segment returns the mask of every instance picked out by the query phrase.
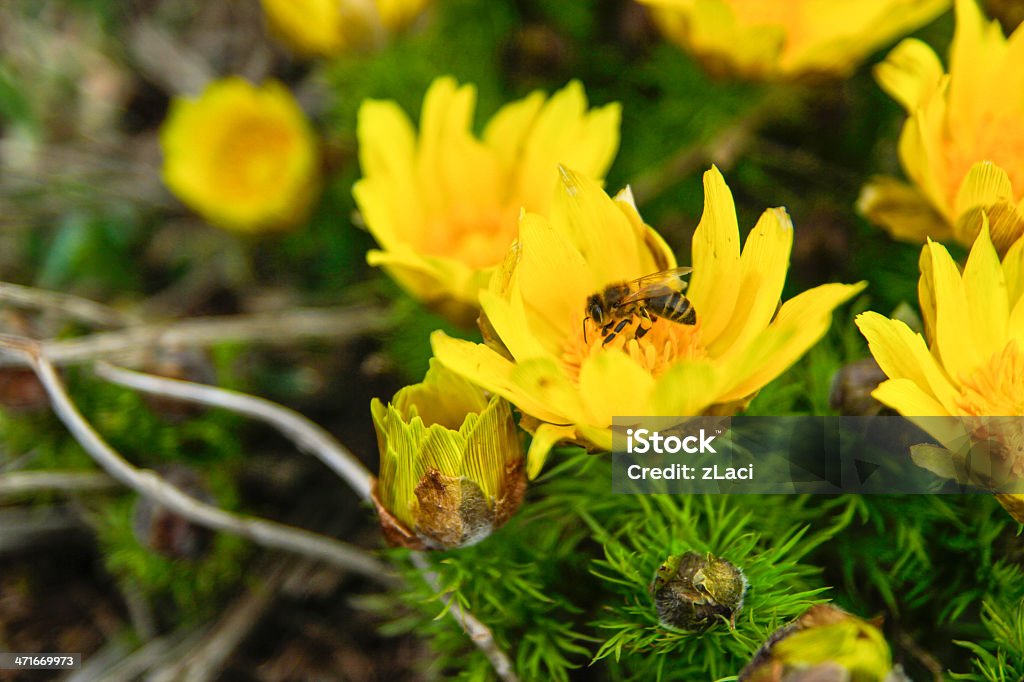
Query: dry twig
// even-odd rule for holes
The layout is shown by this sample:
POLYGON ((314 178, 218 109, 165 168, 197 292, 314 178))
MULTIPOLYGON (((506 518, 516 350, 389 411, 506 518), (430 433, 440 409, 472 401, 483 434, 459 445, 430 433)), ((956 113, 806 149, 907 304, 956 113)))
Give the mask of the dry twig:
MULTIPOLYGON (((115 331, 97 333, 68 340, 53 340, 42 342, 41 351, 50 362, 57 365, 66 365, 120 356, 155 346, 174 347, 201 347, 223 342, 243 342, 273 344, 307 338, 322 338, 343 339, 380 331, 388 326, 383 312, 377 308, 309 309, 247 315, 195 318, 176 322, 138 325, 115 331)), ((0 366, 27 364, 26 355, 0 356, 0 366)))
POLYGON ((87 453, 111 476, 130 488, 164 506, 187 520, 212 529, 233 533, 266 547, 281 549, 324 560, 387 584, 395 582, 393 575, 388 567, 362 550, 337 540, 283 524, 230 513, 186 495, 152 471, 138 469, 125 460, 102 439, 80 413, 68 395, 53 365, 41 351, 38 344, 28 339, 0 335, 0 347, 22 355, 34 370, 46 390, 56 414, 87 453))
POLYGON ((293 442, 300 450, 312 453, 340 476, 365 500, 369 500, 374 477, 350 452, 321 427, 297 412, 268 400, 236 391, 186 381, 171 379, 115 367, 106 363, 97 363, 95 371, 98 376, 113 383, 147 393, 229 410, 270 424, 293 442))
POLYGON ((116 488, 118 485, 116 481, 107 475, 99 472, 53 471, 27 471, 0 474, 0 498, 43 492, 82 493, 103 492, 116 488))
POLYGON ((65 293, 52 291, 5 282, 0 282, 0 302, 12 304, 18 306, 56 312, 84 323, 101 327, 119 327, 131 323, 131 317, 111 307, 83 298, 65 293))

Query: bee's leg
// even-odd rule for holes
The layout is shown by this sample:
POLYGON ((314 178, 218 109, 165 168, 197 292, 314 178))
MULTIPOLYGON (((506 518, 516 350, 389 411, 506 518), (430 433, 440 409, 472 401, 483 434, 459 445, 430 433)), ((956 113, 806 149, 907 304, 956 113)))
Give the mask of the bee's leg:
MULTIPOLYGON (((630 322, 630 318, 627 317, 621 320, 615 328, 609 333, 605 337, 601 345, 606 345, 618 335, 630 322)), ((611 326, 611 322, 606 327, 606 329, 611 326)))
POLYGON ((635 333, 635 339, 641 339, 650 331, 650 327, 644 327, 638 323, 637 329, 635 333))

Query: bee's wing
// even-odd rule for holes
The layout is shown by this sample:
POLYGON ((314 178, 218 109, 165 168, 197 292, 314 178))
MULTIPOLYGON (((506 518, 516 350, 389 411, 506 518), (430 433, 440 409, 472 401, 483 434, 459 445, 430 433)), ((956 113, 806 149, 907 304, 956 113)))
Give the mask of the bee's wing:
POLYGON ((637 279, 627 284, 632 292, 619 301, 621 305, 649 299, 655 296, 685 291, 688 283, 682 278, 692 272, 692 267, 678 267, 657 272, 637 279))

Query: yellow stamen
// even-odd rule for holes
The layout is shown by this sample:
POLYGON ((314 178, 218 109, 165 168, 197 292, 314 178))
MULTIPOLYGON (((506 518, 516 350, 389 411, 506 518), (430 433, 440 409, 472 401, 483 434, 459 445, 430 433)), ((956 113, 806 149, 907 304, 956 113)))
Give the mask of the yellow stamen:
POLYGON ((574 381, 578 379, 580 368, 585 359, 597 353, 612 351, 624 351, 644 369, 657 378, 677 361, 707 357, 706 349, 700 340, 700 321, 695 325, 686 325, 659 318, 654 324, 635 316, 620 333, 606 344, 600 327, 591 321, 587 321, 586 340, 581 325, 575 327, 581 331, 567 340, 562 359, 568 374, 574 381), (638 339, 637 331, 641 328, 647 328, 648 332, 638 339))

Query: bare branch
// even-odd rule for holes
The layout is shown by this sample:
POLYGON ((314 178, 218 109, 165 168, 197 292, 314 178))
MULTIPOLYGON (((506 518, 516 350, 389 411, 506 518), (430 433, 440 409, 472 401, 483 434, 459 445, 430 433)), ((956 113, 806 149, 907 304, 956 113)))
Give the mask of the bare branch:
POLYGON ((495 640, 492 632, 487 626, 458 604, 451 594, 442 592, 438 576, 431 568, 422 552, 411 552, 411 560, 424 578, 434 591, 439 593, 449 612, 479 649, 487 656, 499 678, 506 682, 518 682, 518 677, 514 671, 511 661, 495 640))
POLYGON ((270 424, 292 441, 300 450, 314 454, 350 485, 362 499, 369 501, 374 478, 369 470, 346 448, 321 427, 295 411, 268 400, 243 393, 207 385, 156 376, 115 367, 105 363, 97 363, 95 371, 98 376, 110 382, 139 391, 229 410, 270 424))
MULTIPOLYGON (((305 309, 248 315, 195 318, 176 322, 138 325, 115 331, 97 333, 73 339, 42 342, 41 351, 49 361, 57 365, 66 365, 125 355, 151 346, 200 347, 223 342, 244 342, 268 344, 279 344, 299 339, 316 338, 346 339, 383 330, 388 326, 384 312, 380 308, 365 307, 361 308, 305 309)), ((24 356, 0 356, 0 366, 27 364, 24 356)))
POLYGON ((65 293, 52 291, 5 282, 0 282, 0 301, 27 308, 33 308, 57 312, 87 324, 103 327, 119 327, 131 323, 131 318, 117 310, 94 301, 65 293))
POLYGON ((24 355, 47 391, 54 411, 78 442, 95 461, 114 478, 140 494, 150 498, 187 520, 212 529, 233 533, 266 547, 285 550, 320 559, 388 584, 394 584, 394 576, 388 567, 362 550, 343 542, 301 529, 270 521, 230 513, 186 495, 152 471, 138 469, 125 460, 99 436, 74 405, 54 367, 31 340, 0 336, 0 346, 24 355))
POLYGON ((29 471, 0 474, 0 498, 43 492, 80 493, 102 492, 117 488, 119 484, 106 474, 95 472, 57 471, 29 471))

